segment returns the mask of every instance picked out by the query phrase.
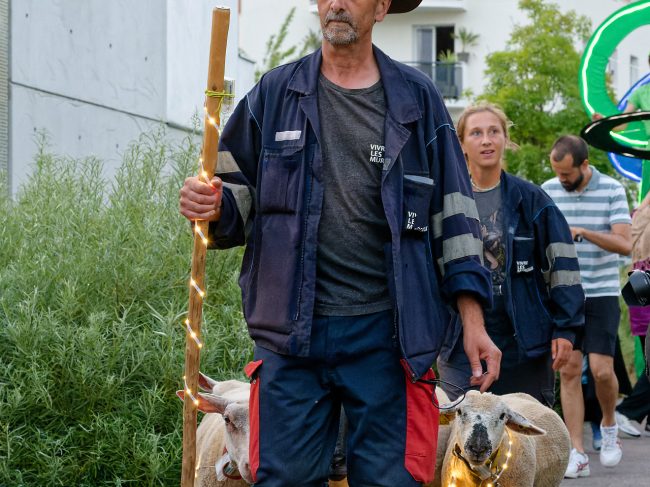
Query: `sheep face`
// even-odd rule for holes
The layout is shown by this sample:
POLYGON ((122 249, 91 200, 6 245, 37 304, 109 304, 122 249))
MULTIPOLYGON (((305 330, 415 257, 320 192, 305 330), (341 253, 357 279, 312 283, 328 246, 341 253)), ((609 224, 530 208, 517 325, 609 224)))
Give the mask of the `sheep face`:
POLYGON ((250 484, 254 483, 253 482, 249 461, 249 439, 250 435, 249 426, 249 408, 247 403, 231 402, 226 407, 223 413, 223 417, 226 428, 225 440, 227 449, 232 460, 236 462, 239 472, 244 480, 250 484))
MULTIPOLYGON (((198 409, 205 413, 217 414, 222 416, 225 429, 224 439, 226 448, 232 462, 236 463, 239 473, 245 482, 253 485, 253 481, 249 458, 249 440, 250 436, 249 421, 249 415, 248 390, 238 390, 228 398, 226 393, 222 394, 214 393, 198 393, 198 409)), ((199 384, 201 388, 215 392, 221 391, 223 385, 229 382, 233 383, 237 381, 218 382, 200 373, 199 384)), ((183 401, 185 390, 177 391, 178 397, 183 401)))
POLYGON ((450 448, 459 448, 463 457, 473 466, 483 465, 499 447, 503 438, 505 429, 507 427, 519 433, 529 435, 544 434, 545 432, 531 424, 524 416, 512 410, 497 396, 488 393, 482 394, 476 391, 468 391, 465 400, 450 409, 442 411, 442 415, 449 421, 454 421, 450 442, 450 448))

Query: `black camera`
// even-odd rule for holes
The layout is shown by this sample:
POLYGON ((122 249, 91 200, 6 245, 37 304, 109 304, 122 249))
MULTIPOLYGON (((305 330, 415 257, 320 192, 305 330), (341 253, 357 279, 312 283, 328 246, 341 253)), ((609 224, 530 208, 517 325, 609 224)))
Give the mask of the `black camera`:
POLYGON ((628 281, 622 289, 622 293, 624 300, 628 306, 646 306, 650 304, 650 271, 634 270, 629 276, 628 281))

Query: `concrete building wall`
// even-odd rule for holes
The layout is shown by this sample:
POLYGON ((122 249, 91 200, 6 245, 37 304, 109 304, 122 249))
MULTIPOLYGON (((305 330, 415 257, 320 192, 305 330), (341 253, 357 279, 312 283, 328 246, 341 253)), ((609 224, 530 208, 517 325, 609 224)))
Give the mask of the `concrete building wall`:
MULTIPOLYGON (((213 0, 138 0, 95 0, 73 1, 45 0, 11 0, 10 145, 10 186, 14 194, 29 175, 36 149, 34 133, 43 130, 49 134, 50 148, 55 153, 75 157, 96 156, 105 161, 106 175, 110 177, 120 162, 122 151, 143 132, 164 123, 172 137, 183 137, 191 127, 193 114, 202 112, 207 73, 213 0)), ((219 4, 231 7, 231 24, 227 57, 226 76, 237 78, 239 70, 253 70, 249 63, 238 61, 238 0, 220 0, 219 4)))
MULTIPOLYGON (((9 4, 8 0, 0 0, 0 172, 4 172, 8 170, 9 136, 9 4)), ((4 180, 0 184, 1 187, 4 180)))

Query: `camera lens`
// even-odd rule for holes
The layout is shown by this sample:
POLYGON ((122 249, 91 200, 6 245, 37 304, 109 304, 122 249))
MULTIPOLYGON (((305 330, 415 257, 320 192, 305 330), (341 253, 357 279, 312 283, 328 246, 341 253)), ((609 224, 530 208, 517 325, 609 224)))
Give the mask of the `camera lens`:
POLYGON ((635 270, 630 274, 628 282, 625 285, 622 290, 622 294, 625 301, 628 306, 645 306, 649 304, 650 300, 650 273, 647 271, 635 270))

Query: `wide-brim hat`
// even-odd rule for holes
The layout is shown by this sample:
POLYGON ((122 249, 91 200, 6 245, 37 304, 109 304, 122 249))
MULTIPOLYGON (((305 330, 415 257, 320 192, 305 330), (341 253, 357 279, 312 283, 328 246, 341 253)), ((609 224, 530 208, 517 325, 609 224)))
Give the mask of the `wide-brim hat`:
POLYGON ((388 11, 389 14, 400 13, 405 13, 410 11, 416 8, 420 4, 422 0, 392 0, 391 5, 388 11))

